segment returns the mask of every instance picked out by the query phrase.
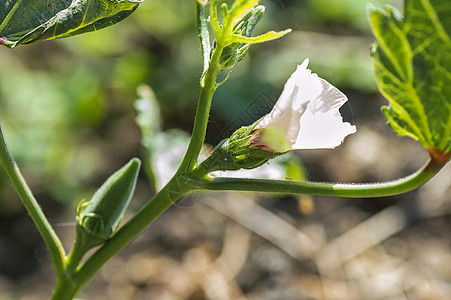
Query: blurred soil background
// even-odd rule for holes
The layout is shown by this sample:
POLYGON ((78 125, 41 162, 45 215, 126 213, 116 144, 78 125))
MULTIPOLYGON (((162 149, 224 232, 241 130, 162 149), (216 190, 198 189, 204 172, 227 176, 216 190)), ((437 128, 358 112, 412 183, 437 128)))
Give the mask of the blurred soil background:
MULTIPOLYGON (((371 199, 347 199, 330 197, 282 196, 254 193, 199 193, 188 195, 172 207, 104 267, 80 295, 79 299, 268 299, 450 299, 451 291, 451 209, 451 169, 449 165, 435 178, 418 190, 394 197, 371 199)), ((131 17, 113 27, 97 32, 62 40, 20 46, 13 50, 0 47, 0 118, 11 150, 42 207, 69 251, 74 238, 75 207, 80 200, 90 197, 95 189, 113 172, 134 156, 142 157, 141 132, 135 122, 136 89, 142 82, 152 87, 160 105, 164 131, 176 128, 190 133, 198 94, 201 57, 197 35, 194 1, 146 0, 131 17)), ((370 46, 373 41, 366 16, 367 0, 270 0, 261 2, 268 11, 256 31, 294 29, 291 34, 277 41, 254 46, 215 96, 206 142, 213 146, 240 126, 249 124, 269 110, 278 97, 286 80, 297 64, 309 56, 311 69, 344 91, 350 101, 342 109, 345 119, 356 125, 359 130, 335 150, 297 151, 296 155, 303 163, 308 178, 315 181, 366 182, 395 179, 412 173, 427 160, 427 153, 411 139, 397 137, 386 125, 379 108, 387 103, 378 92, 373 78, 370 46)), ((0 299, 40 300, 48 298, 55 280, 48 254, 41 239, 4 172, 0 172, 0 299)), ((154 193, 143 171, 127 217, 142 206, 154 193)), ((390 4, 401 8, 400 0, 373 0, 376 5, 390 4)))

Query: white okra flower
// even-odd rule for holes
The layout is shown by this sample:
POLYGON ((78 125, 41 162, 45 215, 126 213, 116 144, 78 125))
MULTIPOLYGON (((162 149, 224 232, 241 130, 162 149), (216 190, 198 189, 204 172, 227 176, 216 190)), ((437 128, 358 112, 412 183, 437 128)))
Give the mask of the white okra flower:
POLYGON ((345 137, 356 132, 355 126, 343 121, 339 111, 340 107, 347 101, 347 97, 336 88, 323 79, 312 73, 307 67, 309 61, 306 59, 289 78, 280 97, 271 112, 251 125, 242 127, 235 131, 229 138, 222 141, 202 164, 202 170, 209 173, 215 171, 234 171, 242 169, 254 169, 264 164, 269 160, 291 150, 304 149, 333 148, 341 144, 345 137))
POLYGON ((280 97, 271 112, 258 121, 254 128, 252 147, 278 153, 286 152, 290 150, 302 149, 334 148, 342 143, 345 137, 356 132, 355 126, 343 121, 339 108, 347 101, 347 97, 340 91, 332 85, 307 68, 309 60, 305 59, 302 64, 298 65, 297 69, 289 78, 280 97))

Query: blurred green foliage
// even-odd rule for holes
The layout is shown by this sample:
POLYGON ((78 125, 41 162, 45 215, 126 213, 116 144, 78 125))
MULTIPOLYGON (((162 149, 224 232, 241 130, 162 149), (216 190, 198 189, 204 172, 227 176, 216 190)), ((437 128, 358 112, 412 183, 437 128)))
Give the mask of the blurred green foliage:
POLYGON ((368 20, 367 15, 362 13, 362 12, 366 10, 368 3, 374 4, 375 6, 392 5, 400 6, 403 1, 397 0, 375 0, 371 1, 353 0, 308 0, 308 2, 317 17, 327 23, 337 23, 337 21, 368 33, 368 20))
MULTIPOLYGON (((7 140, 15 157, 34 187, 49 189, 51 181, 50 199, 73 204, 94 190, 95 184, 140 151, 138 127, 134 123, 133 103, 136 98, 136 87, 142 83, 150 84, 159 100, 165 122, 164 129, 177 127, 189 132, 191 130, 198 92, 198 84, 202 66, 200 48, 197 36, 194 1, 169 0, 165 1, 147 0, 130 17, 115 26, 96 32, 59 40, 20 46, 13 50, 0 48, 0 103, 1 107, 0 116, 7 140)), ((366 1, 348 0, 320 0, 298 1, 260 1, 266 8, 266 16, 256 29, 256 34, 272 30, 292 28, 294 32, 280 40, 251 48, 248 57, 237 66, 228 82, 220 88, 215 96, 207 142, 216 143, 227 135, 223 130, 235 121, 258 95, 264 92, 275 102, 286 79, 305 57, 310 57, 312 70, 344 90, 353 90, 363 94, 375 92, 376 86, 373 77, 369 50, 372 40, 366 14, 366 1)), ((391 4, 399 6, 400 0, 379 0, 371 2, 391 4)), ((242 120, 248 124, 254 120, 242 120)))

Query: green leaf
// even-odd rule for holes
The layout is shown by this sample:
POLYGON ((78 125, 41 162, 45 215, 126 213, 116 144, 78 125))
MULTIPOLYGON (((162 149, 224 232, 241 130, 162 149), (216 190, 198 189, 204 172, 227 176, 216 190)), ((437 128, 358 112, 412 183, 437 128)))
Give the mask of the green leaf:
POLYGON ((13 48, 19 44, 30 43, 39 40, 47 40, 66 37, 97 30, 113 25, 130 15, 137 7, 141 0, 59 0, 0 0, 0 43, 8 47, 13 48))
POLYGON ((139 126, 142 132, 143 137, 142 142, 144 147, 148 147, 152 143, 153 137, 161 131, 162 124, 161 115, 161 110, 157 99, 153 90, 148 85, 142 84, 137 89, 138 99, 136 100, 134 105, 137 113, 136 122, 139 126))
POLYGON ((226 28, 228 27, 232 28, 240 21, 241 17, 254 7, 258 5, 259 0, 235 0, 230 9, 231 10, 227 10, 227 13, 224 17, 224 27, 226 28))
POLYGON ((136 116, 135 121, 141 130, 142 135, 141 142, 146 152, 144 164, 145 170, 150 182, 156 189, 161 187, 158 183, 158 174, 155 173, 153 162, 153 157, 156 140, 161 131, 162 123, 160 106, 153 90, 148 86, 143 84, 137 88, 138 99, 135 102, 134 106, 136 111, 136 116))
POLYGON ((273 40, 278 39, 291 32, 293 30, 289 29, 286 29, 288 30, 280 31, 281 32, 270 31, 264 34, 254 37, 250 37, 242 36, 234 34, 230 37, 230 40, 234 42, 245 43, 253 44, 266 42, 269 41, 273 40))
MULTIPOLYGON (((210 57, 211 51, 210 39, 210 35, 208 27, 208 12, 207 7, 208 3, 207 1, 201 2, 196 0, 197 16, 198 34, 200 39, 200 43, 202 51, 203 63, 203 75, 208 70, 209 66, 210 57)), ((203 80, 202 78, 201 83, 203 87, 203 80)))
POLYGON ((411 0, 406 2, 404 20, 395 8, 387 6, 384 10, 370 7, 369 16, 373 32, 377 40, 373 50, 376 80, 380 91, 388 100, 390 105, 381 109, 392 129, 401 136, 408 136, 419 141, 427 150, 444 153, 451 151, 451 17, 451 0, 411 0))

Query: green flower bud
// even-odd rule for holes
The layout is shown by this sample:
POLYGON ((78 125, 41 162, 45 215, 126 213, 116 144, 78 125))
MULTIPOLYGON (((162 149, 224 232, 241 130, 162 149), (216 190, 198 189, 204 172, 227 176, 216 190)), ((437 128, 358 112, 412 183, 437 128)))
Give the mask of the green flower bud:
MULTIPOLYGON (((258 6, 253 8, 238 21, 234 27, 233 34, 249 37, 251 36, 257 24, 260 20, 264 14, 265 10, 264 6, 258 6)), ((223 69, 226 70, 231 68, 245 57, 250 46, 250 44, 246 43, 233 43, 224 48, 219 62, 223 65, 223 69)))
POLYGON ((242 127, 233 133, 231 137, 220 142, 209 157, 203 162, 200 167, 203 171, 205 173, 216 171, 224 171, 244 169, 253 169, 265 164, 268 160, 283 154, 269 151, 253 146, 253 142, 255 130, 254 128, 258 122, 246 127, 242 127))
POLYGON ((115 232, 128 206, 134 191, 139 170, 141 163, 139 159, 134 158, 123 167, 110 176, 96 192, 89 201, 82 201, 77 208, 77 235, 84 234, 100 243, 106 240, 115 232))
POLYGON ((259 147, 254 147, 255 131, 255 127, 258 121, 251 125, 246 127, 242 127, 233 133, 224 145, 227 149, 232 157, 234 165, 241 169, 253 169, 262 165, 269 160, 282 154, 283 153, 277 153, 263 149, 259 147))

